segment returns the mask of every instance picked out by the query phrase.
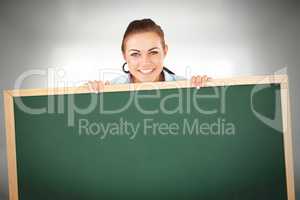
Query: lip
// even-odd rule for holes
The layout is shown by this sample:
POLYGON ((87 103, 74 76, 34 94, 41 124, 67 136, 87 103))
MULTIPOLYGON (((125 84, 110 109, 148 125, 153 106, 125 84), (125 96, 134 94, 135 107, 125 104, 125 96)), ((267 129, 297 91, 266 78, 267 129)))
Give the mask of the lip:
POLYGON ((153 72, 154 70, 154 68, 150 69, 138 69, 139 72, 143 74, 149 74, 153 72))

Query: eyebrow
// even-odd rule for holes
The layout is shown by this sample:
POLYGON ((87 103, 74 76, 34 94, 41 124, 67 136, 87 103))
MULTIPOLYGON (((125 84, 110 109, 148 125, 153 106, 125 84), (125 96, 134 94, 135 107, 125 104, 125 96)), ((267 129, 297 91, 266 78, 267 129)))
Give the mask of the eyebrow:
MULTIPOLYGON (((158 47, 154 47, 150 49, 147 51, 151 51, 155 49, 160 49, 158 47)), ((131 49, 128 51, 135 51, 140 52, 140 50, 135 49, 131 49)))
POLYGON ((148 50, 149 51, 156 49, 160 49, 158 47, 154 47, 148 50))
POLYGON ((136 51, 140 52, 140 50, 135 49, 131 49, 128 51, 136 51))

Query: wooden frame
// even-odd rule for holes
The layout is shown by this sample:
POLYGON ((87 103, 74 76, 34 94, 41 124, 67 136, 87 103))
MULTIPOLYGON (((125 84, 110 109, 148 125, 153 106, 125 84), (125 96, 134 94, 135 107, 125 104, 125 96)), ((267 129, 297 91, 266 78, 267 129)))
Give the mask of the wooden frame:
MULTIPOLYGON (((260 84, 267 84, 276 83, 280 84, 281 98, 282 118, 284 141, 284 148, 286 172, 287 190, 288 200, 295 200, 294 174, 292 142, 291 121, 290 104, 288 86, 288 79, 287 75, 270 75, 266 76, 253 76, 222 79, 214 79, 206 83, 204 87, 237 85, 260 84)), ((18 200, 18 190, 17 167, 16 156, 15 133, 14 106, 13 101, 13 97, 26 96, 52 95, 65 94, 71 94, 90 93, 87 86, 80 86, 82 87, 62 88, 34 89, 8 90, 4 91, 5 122, 6 128, 7 147, 8 169, 9 200, 18 200)), ((187 88, 192 87, 190 81, 175 81, 173 82, 164 82, 131 84, 113 85, 105 86, 103 92, 125 91, 140 90, 162 89, 177 88, 187 88)))

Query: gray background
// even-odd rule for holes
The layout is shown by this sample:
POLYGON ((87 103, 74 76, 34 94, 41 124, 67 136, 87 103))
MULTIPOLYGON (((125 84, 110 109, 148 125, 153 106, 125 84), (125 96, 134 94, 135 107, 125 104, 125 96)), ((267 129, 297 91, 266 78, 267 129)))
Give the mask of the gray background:
MULTIPOLYGON (((37 1, 25 0, 23 1, 0 1, 0 82, 1 90, 14 88, 16 80, 26 71, 36 69, 44 70, 48 74, 32 76, 25 80, 21 86, 23 88, 47 87, 67 84, 76 85, 86 80, 99 79, 99 69, 114 69, 103 78, 109 80, 120 67, 123 62, 120 50, 122 35, 130 20, 148 17, 152 18, 164 29, 170 50, 165 65, 174 70, 177 74, 186 75, 186 69, 190 70, 192 74, 207 74, 213 77, 228 77, 244 75, 259 75, 279 73, 285 73, 289 74, 292 112, 293 140, 296 188, 298 198, 300 199, 300 134, 299 89, 300 81, 298 76, 300 71, 300 3, 296 0, 238 0, 176 1, 106 1, 37 1), (46 76, 52 73, 62 75, 55 80, 46 76)), ((3 97, 1 91, 0 124, 0 199, 8 199, 6 152, 3 106, 3 97)))

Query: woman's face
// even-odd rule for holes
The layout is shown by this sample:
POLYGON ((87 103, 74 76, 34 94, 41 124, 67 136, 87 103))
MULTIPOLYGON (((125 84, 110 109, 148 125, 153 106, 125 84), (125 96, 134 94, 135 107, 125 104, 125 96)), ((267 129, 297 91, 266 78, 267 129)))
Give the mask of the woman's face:
POLYGON ((159 81, 161 77, 160 77, 163 67, 163 62, 165 57, 167 53, 167 45, 165 45, 165 48, 162 46, 161 39, 157 33, 153 32, 145 32, 143 33, 138 33, 130 35, 126 38, 125 43, 125 51, 123 54, 124 58, 128 64, 129 71, 133 76, 134 82, 146 82, 159 81))

